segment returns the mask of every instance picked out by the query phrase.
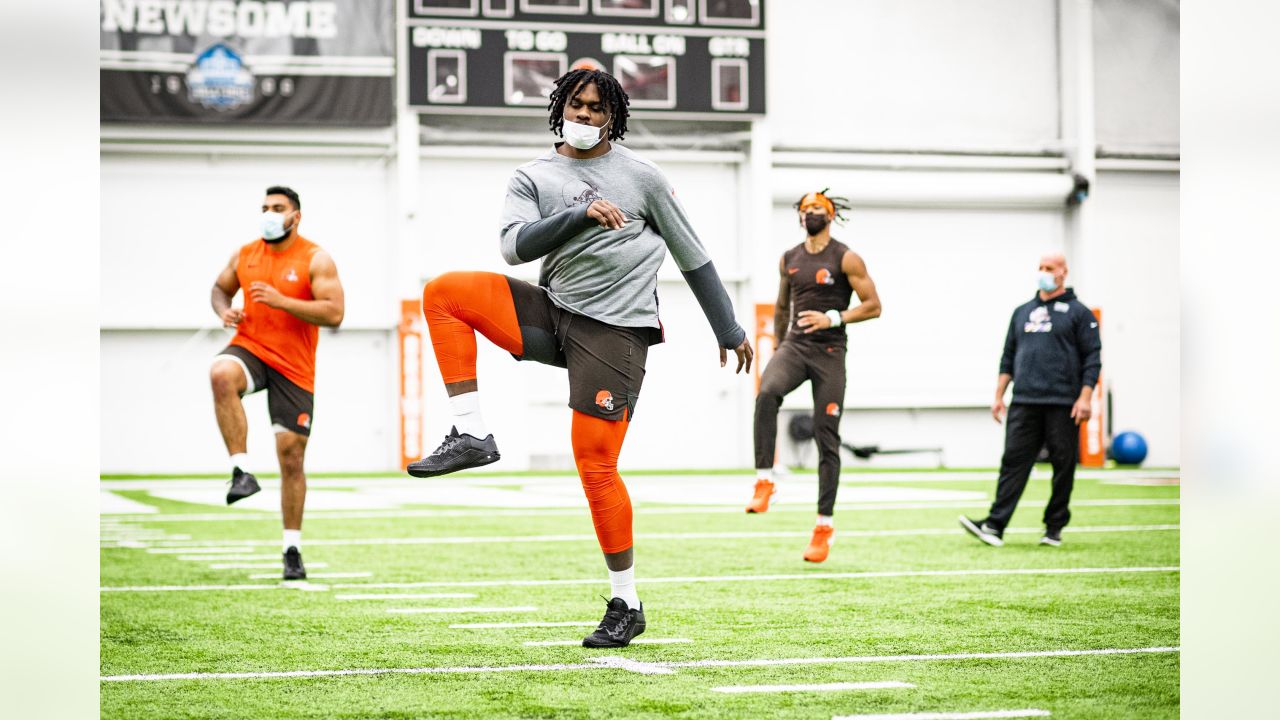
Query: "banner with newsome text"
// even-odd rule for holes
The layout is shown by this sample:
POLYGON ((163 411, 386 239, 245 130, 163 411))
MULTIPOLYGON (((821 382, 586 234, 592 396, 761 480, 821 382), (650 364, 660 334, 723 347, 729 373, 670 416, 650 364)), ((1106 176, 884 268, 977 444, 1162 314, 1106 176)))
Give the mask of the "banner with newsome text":
POLYGON ((100 0, 100 110, 102 122, 299 125, 369 127, 390 125, 394 114, 394 0, 100 0))

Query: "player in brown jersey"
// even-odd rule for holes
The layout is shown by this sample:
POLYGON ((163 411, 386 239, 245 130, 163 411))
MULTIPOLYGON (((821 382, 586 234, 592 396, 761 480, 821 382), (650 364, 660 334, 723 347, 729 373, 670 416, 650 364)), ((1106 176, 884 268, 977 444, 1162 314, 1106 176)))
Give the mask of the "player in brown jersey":
POLYGON ((839 428, 846 383, 846 325, 879 317, 882 305, 861 256, 830 236, 830 223, 846 219, 840 212, 849 208, 842 199, 828 197, 825 190, 807 194, 796 204, 800 225, 806 229, 806 240, 784 253, 780 265, 780 286, 775 311, 775 353, 763 372, 755 406, 754 439, 757 478, 754 495, 746 509, 748 513, 765 513, 775 489, 771 471, 774 463, 778 413, 783 397, 808 379, 812 383, 814 430, 820 454, 818 516, 812 539, 803 556, 807 562, 825 561, 834 533, 832 522, 841 466, 839 428), (856 293, 861 303, 849 308, 852 294, 856 293))

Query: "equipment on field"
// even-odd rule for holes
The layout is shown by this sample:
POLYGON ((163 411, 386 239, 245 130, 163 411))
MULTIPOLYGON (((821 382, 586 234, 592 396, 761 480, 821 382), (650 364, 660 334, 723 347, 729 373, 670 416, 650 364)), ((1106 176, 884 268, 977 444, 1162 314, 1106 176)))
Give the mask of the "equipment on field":
MULTIPOLYGON (((863 460, 871 459, 875 455, 892 455, 930 453, 936 455, 936 466, 941 467, 945 466, 942 448, 908 448, 884 449, 877 445, 856 446, 848 442, 842 442, 840 446, 847 450, 857 458, 863 460)), ((794 445, 798 447, 804 445, 815 438, 812 415, 807 414, 793 414, 788 423, 788 434, 794 445)))
POLYGON ((1146 457, 1148 450, 1146 441, 1138 432, 1126 431, 1115 435, 1112 444, 1111 451, 1113 459, 1119 464, 1128 465, 1140 465, 1146 457))

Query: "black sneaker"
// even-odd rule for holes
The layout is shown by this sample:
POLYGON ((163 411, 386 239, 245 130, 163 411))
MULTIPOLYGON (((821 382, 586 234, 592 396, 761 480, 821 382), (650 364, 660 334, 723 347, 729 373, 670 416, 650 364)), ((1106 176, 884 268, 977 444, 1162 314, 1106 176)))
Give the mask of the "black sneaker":
POLYGON ((627 646, 634 637, 644 632, 646 623, 643 612, 643 602, 638 609, 630 609, 623 599, 616 597, 609 601, 605 614, 597 629, 583 640, 583 646, 591 648, 610 648, 627 646))
POLYGON ((998 547, 1003 546, 1002 531, 989 524, 986 520, 980 521, 975 521, 964 516, 960 516, 959 521, 962 527, 968 532, 984 543, 993 546, 998 547))
POLYGON ((436 450, 425 458, 410 464, 407 469, 411 476, 422 478, 442 475, 462 470, 490 464, 499 460, 500 456, 492 434, 481 440, 469 434, 459 434, 456 428, 452 428, 450 433, 436 450))
POLYGON ((1040 545, 1058 547, 1062 544, 1061 533, 1061 528, 1056 529, 1047 529, 1040 541, 1040 545))
POLYGON ((233 471, 233 475, 226 499, 228 505, 255 494, 261 490, 258 482, 253 474, 247 473, 236 467, 233 471))
POLYGON ((284 580, 302 580, 306 579, 306 572, 302 560, 301 554, 297 547, 290 546, 283 554, 283 564, 284 562, 283 577, 284 580))

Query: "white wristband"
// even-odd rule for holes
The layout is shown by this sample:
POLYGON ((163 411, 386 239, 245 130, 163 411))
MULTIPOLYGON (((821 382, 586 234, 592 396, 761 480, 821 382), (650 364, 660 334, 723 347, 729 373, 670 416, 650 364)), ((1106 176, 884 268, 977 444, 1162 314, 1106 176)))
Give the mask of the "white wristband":
POLYGON ((826 311, 825 315, 827 316, 831 323, 832 328, 838 327, 844 323, 840 311, 833 309, 830 310, 826 311))

